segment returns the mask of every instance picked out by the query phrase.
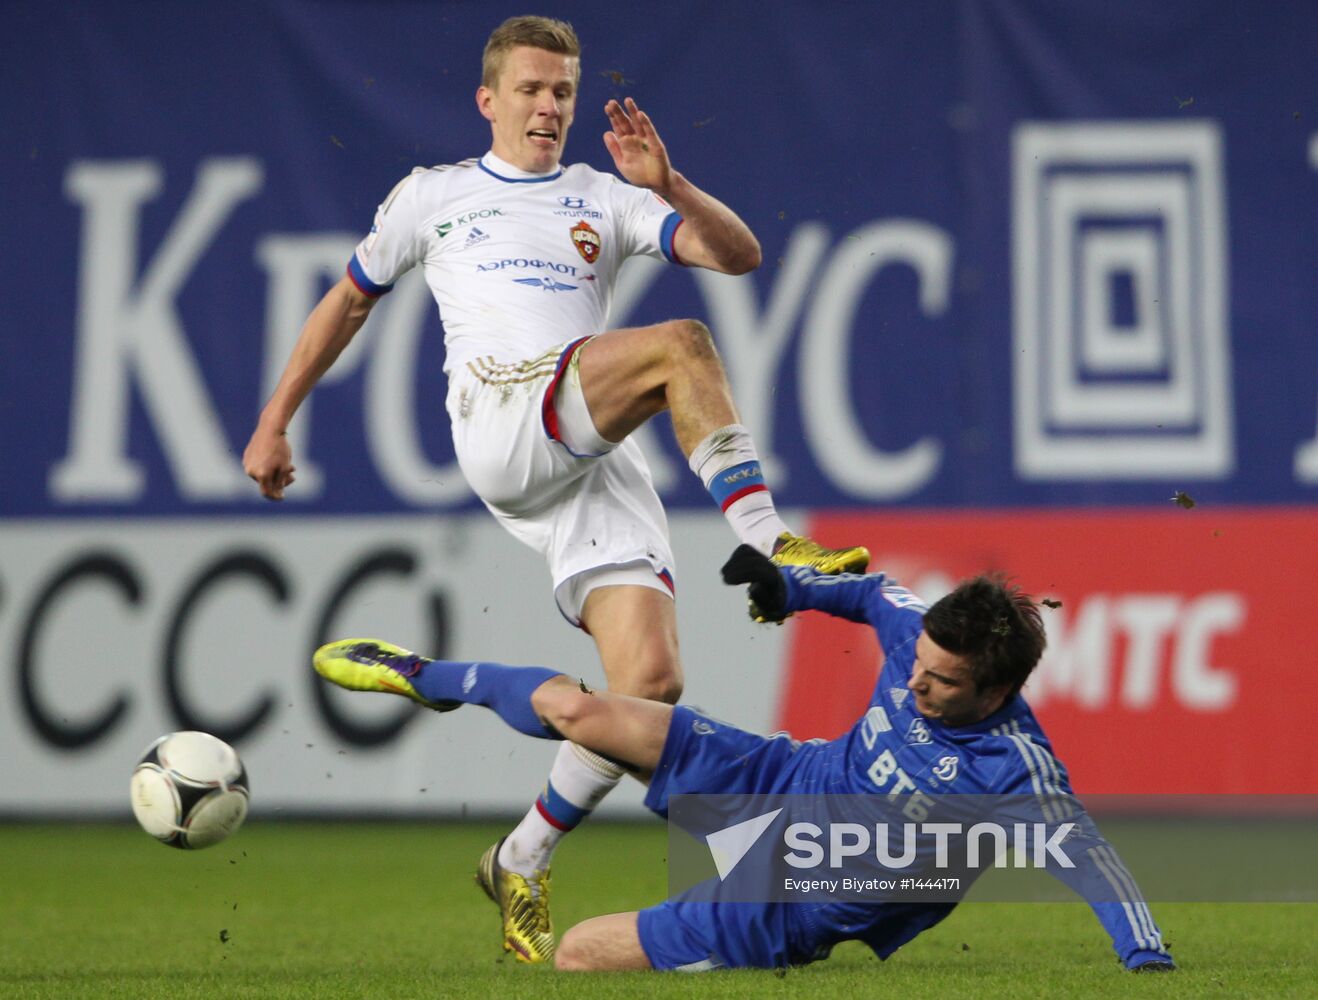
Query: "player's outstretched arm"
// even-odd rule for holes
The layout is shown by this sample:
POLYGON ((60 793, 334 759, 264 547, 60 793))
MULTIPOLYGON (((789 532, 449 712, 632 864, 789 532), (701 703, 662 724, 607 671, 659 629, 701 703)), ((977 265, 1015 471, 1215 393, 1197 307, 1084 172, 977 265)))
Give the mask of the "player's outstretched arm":
POLYGON ((244 472, 257 483, 263 495, 271 500, 283 500, 283 490, 295 481, 291 450, 285 434, 288 424, 302 401, 363 325, 375 300, 363 294, 346 276, 328 291, 309 316, 272 397, 266 405, 243 453, 244 472))
POLYGON ((1020 761, 1015 758, 1002 787, 1007 790, 994 814, 998 823, 1033 824, 1047 836, 1043 844, 1054 838, 1061 856, 1047 851, 1047 871, 1085 899, 1110 937, 1116 955, 1128 970, 1144 972, 1174 971, 1176 967, 1158 927, 1132 873, 1061 777, 1055 789, 1038 793, 1039 781, 1048 789, 1050 780, 1056 782, 1060 767, 1049 751, 1035 743, 1024 747, 1017 738, 1020 761))
POLYGON ((604 108, 612 130, 604 134, 604 142, 623 178, 633 185, 650 189, 662 197, 682 216, 683 222, 674 236, 674 250, 679 260, 686 264, 731 274, 744 274, 758 267, 761 260, 760 246, 752 231, 730 208, 698 188, 672 167, 665 147, 648 115, 640 110, 631 97, 622 102, 610 100, 604 108))
POLYGON ((1127 969, 1139 972, 1175 971, 1176 966, 1162 941, 1161 933, 1131 874, 1115 851, 1089 822, 1089 836, 1076 838, 1075 850, 1067 852, 1076 856, 1076 870, 1051 872, 1084 897, 1112 940, 1114 951, 1127 969))

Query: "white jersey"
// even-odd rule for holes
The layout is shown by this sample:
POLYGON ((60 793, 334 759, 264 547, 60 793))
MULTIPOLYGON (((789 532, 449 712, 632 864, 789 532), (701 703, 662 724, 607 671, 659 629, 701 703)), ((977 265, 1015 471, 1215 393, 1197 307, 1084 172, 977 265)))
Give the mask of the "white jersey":
POLYGON ((614 282, 625 258, 638 254, 675 261, 672 238, 682 218, 657 195, 579 163, 546 175, 523 172, 489 153, 478 160, 415 170, 395 187, 378 210, 369 235, 358 245, 347 271, 359 290, 373 297, 386 293, 400 276, 419 263, 437 302, 445 331, 446 375, 478 357, 506 363, 536 357, 557 344, 606 331, 614 282))

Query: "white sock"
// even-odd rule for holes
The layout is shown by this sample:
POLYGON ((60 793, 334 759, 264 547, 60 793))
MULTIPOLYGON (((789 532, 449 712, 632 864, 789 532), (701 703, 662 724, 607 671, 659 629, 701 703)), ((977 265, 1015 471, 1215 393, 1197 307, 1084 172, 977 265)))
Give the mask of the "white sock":
POLYGON ((748 429, 735 423, 713 431, 694 447, 688 460, 689 465, 719 505, 738 539, 769 556, 779 535, 789 530, 777 513, 772 496, 765 484, 756 450, 748 429))
POLYGON ((501 867, 528 877, 548 867, 555 849, 562 837, 582 821, 621 780, 623 769, 579 745, 565 742, 560 746, 544 790, 517 826, 505 839, 499 852, 498 862, 501 867))

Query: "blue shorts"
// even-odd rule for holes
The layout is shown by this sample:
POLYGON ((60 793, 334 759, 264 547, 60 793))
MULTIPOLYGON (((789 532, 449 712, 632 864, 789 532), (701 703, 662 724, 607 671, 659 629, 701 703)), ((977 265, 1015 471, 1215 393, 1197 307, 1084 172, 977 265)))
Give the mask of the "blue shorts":
MULTIPOLYGON (((678 897, 638 912, 638 932, 641 945, 654 969, 696 971, 725 967, 783 968, 822 959, 842 940, 860 939, 882 959, 948 914, 955 904, 888 904, 776 902, 748 903, 678 897)), ((845 743, 799 742, 782 734, 768 738, 750 733, 685 706, 675 706, 666 741, 644 802, 648 808, 666 818, 671 796, 686 794, 816 794, 836 790, 837 760, 844 759, 845 743)))
POLYGON ((745 731, 687 706, 677 705, 674 709, 663 751, 648 787, 644 805, 662 817, 667 817, 669 796, 685 794, 730 794, 783 793, 810 790, 799 787, 795 778, 812 756, 825 745, 796 741, 783 734, 767 737, 745 731))
MULTIPOLYGON (((791 906, 780 904, 683 901, 679 898, 639 911, 638 930, 642 948, 655 969, 695 971, 723 967, 784 967, 821 957, 814 948, 801 949, 792 944, 799 936, 791 906)), ((705 793, 740 794, 792 791, 793 775, 818 746, 794 741, 784 735, 768 737, 750 733, 685 706, 675 706, 664 748, 644 801, 647 807, 666 818, 670 795, 705 793)))

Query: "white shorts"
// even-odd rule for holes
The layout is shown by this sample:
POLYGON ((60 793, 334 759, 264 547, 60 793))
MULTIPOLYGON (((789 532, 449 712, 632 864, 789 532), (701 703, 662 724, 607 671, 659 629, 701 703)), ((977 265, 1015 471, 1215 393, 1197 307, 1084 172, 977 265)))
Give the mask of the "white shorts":
POLYGON ((639 446, 629 439, 615 445, 600 437, 589 417, 580 383, 578 349, 589 337, 557 347, 538 358, 512 364, 477 358, 450 375, 447 402, 457 459, 469 484, 498 520, 515 537, 545 556, 551 573, 556 603, 566 618, 577 626, 584 597, 597 586, 628 582, 672 593, 673 562, 664 511, 639 446))

